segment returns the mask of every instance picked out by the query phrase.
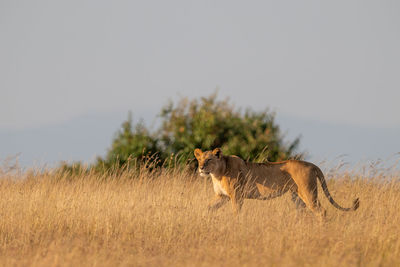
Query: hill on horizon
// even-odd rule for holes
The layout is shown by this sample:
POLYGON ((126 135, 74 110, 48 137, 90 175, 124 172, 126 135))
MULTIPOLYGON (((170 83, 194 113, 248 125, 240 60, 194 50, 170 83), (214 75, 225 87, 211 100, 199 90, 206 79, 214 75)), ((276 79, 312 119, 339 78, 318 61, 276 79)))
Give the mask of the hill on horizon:
MULTIPOLYGON (((61 161, 76 161, 91 162, 98 156, 104 156, 111 143, 113 137, 127 116, 127 111, 117 111, 83 115, 63 122, 55 123, 33 128, 14 130, 0 129, 0 160, 4 161, 7 157, 18 155, 20 166, 24 168, 45 166, 50 167, 54 166, 61 161)), ((396 154, 400 152, 400 128, 377 128, 309 120, 277 113, 276 121, 286 135, 286 141, 293 140, 296 136, 301 136, 300 145, 300 151, 306 151, 307 160, 318 163, 325 160, 332 161, 344 160, 350 164, 355 164, 361 161, 368 161, 382 159, 391 159, 396 158, 396 154)), ((156 115, 151 112, 133 113, 134 123, 142 119, 150 127, 157 124, 156 115)))

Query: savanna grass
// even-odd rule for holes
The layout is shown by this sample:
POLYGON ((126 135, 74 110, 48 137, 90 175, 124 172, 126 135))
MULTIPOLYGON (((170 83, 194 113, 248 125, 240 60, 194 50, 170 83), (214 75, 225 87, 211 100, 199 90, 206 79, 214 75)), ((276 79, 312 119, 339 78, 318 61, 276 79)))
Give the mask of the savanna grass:
POLYGON ((58 172, 30 172, 15 174, 3 173, 0 182, 0 265, 7 266, 255 266, 400 266, 400 215, 399 211, 400 197, 400 184, 398 175, 367 177, 353 173, 329 172, 328 186, 334 198, 342 205, 349 206, 356 195, 360 198, 360 208, 354 212, 342 212, 331 206, 320 189, 319 197, 327 212, 327 219, 323 224, 308 211, 298 211, 288 195, 268 201, 246 200, 241 213, 235 217, 229 204, 210 214, 206 207, 213 194, 211 181, 181 169, 154 171, 143 169, 101 175, 90 171, 74 174, 58 172))

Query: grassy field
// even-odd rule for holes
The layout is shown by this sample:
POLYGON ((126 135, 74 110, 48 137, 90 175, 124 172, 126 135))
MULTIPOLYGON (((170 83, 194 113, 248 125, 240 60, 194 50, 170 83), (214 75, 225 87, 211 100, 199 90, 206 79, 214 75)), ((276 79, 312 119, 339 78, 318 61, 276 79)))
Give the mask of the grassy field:
POLYGON ((214 213, 208 213, 206 207, 213 194, 211 181, 176 169, 152 174, 145 171, 137 173, 127 171, 118 177, 103 176, 89 173, 70 176, 54 173, 1 174, 0 185, 0 265, 7 266, 217 266, 400 266, 400 181, 398 176, 388 177, 378 174, 371 178, 355 174, 350 175, 328 172, 328 186, 334 198, 344 206, 349 206, 357 195, 360 199, 360 208, 354 212, 340 212, 328 203, 321 190, 319 196, 323 205, 327 210, 327 221, 321 224, 310 212, 299 212, 290 200, 289 194, 277 199, 266 201, 246 200, 240 216, 234 216, 229 204, 214 213))

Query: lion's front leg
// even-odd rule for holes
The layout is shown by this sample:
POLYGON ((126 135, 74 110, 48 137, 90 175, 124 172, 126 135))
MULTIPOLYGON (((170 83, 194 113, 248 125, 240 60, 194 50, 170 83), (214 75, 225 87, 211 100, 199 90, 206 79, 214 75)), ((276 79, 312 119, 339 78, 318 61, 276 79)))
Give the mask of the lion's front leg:
POLYGON ((244 197, 242 192, 238 191, 235 190, 235 191, 230 197, 232 204, 233 211, 236 215, 239 214, 240 211, 242 207, 244 201, 244 197))
POLYGON ((229 197, 222 195, 216 195, 214 199, 209 203, 208 208, 209 211, 213 211, 218 209, 224 205, 229 199, 229 197))
POLYGON ((232 207, 235 214, 238 215, 242 207, 243 203, 243 198, 234 198, 230 199, 232 200, 232 207))
POLYGON ((233 212, 237 215, 238 215, 242 207, 244 200, 246 194, 245 193, 248 189, 245 185, 241 184, 239 180, 237 179, 232 179, 230 185, 230 190, 228 190, 228 192, 230 199, 232 203, 233 212))

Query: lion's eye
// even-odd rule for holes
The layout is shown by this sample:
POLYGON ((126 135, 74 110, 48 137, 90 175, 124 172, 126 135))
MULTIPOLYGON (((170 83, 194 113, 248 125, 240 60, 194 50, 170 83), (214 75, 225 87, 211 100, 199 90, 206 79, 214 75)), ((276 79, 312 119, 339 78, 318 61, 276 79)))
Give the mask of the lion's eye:
POLYGON ((207 165, 210 161, 210 159, 207 159, 204 163, 204 165, 207 165))

